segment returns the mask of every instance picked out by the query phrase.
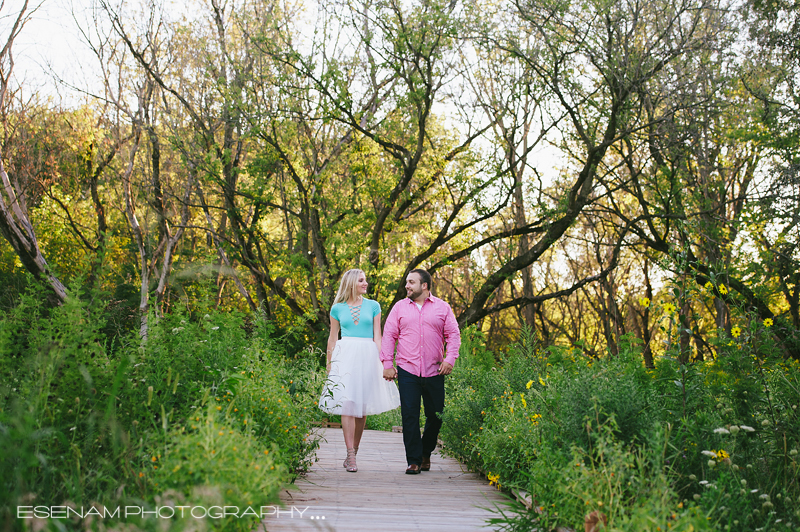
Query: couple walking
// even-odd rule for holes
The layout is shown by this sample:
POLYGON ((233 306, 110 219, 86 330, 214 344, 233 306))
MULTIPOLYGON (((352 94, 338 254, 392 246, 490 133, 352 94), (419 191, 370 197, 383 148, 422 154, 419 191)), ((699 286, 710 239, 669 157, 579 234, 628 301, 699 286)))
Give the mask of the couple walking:
POLYGON ((378 303, 365 297, 368 285, 364 271, 354 269, 346 272, 343 276, 331 310, 331 328, 327 348, 327 364, 328 376, 319 405, 324 412, 341 415, 347 456, 343 466, 350 472, 357 472, 356 457, 367 416, 401 407, 404 443, 408 467, 405 473, 414 474, 430 470, 430 456, 435 448, 442 423, 440 416, 444 408, 445 393, 444 376, 452 371, 461 342, 457 322, 449 305, 431 294, 432 281, 429 273, 421 269, 411 270, 406 279, 407 298, 399 302, 391 309, 381 335, 381 309, 378 303), (426 418, 424 433, 420 435, 420 405, 423 404, 426 418), (397 369, 393 366, 396 348, 397 369))

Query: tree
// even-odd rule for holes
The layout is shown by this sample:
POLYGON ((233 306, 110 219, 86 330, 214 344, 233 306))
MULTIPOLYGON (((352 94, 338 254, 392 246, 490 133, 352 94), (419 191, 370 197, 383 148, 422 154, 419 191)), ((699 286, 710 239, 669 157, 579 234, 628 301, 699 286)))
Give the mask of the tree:
MULTIPOLYGON (((67 294, 66 289, 58 278, 52 272, 40 250, 36 236, 28 214, 28 209, 24 189, 17 178, 13 183, 3 163, 3 153, 0 152, 0 182, 2 186, 0 193, 0 231, 12 246, 26 269, 36 278, 47 282, 52 289, 54 303, 63 303, 67 294)), ((15 40, 32 14, 28 9, 27 0, 16 15, 10 31, 0 52, 0 115, 2 119, 4 136, 3 141, 3 152, 9 144, 10 131, 8 121, 9 101, 14 63, 12 49, 15 40)))
POLYGON ((140 337, 146 341, 148 333, 148 315, 151 291, 155 292, 155 308, 157 315, 164 301, 176 248, 188 225, 190 216, 190 199, 196 179, 195 167, 191 164, 183 166, 172 164, 177 170, 168 174, 164 170, 165 148, 160 125, 161 115, 169 113, 158 105, 164 99, 163 88, 157 78, 161 63, 168 62, 169 44, 163 34, 167 31, 160 12, 150 3, 147 17, 142 17, 135 36, 127 35, 118 15, 106 4, 101 3, 102 10, 111 15, 111 23, 119 38, 115 40, 106 35, 93 36, 87 31, 83 32, 87 42, 97 57, 103 77, 103 94, 97 99, 115 106, 119 122, 115 127, 118 137, 118 147, 130 139, 127 159, 120 171, 123 207, 133 241, 138 252, 140 285, 139 311, 140 319, 140 337), (149 219, 152 214, 154 228, 149 227, 149 219), (178 187, 170 185, 173 180, 179 183, 178 187), (119 74, 115 76, 110 75, 114 70, 119 74), (121 138, 127 129, 127 138, 121 138), (151 231, 158 235, 152 239, 151 231))
MULTIPOLYGON (((521 37, 517 31, 487 35, 487 39, 524 60, 539 81, 552 95, 548 108, 551 117, 565 116, 558 126, 564 137, 565 146, 575 162, 571 179, 558 184, 564 191, 548 215, 549 221, 544 231, 528 250, 489 274, 470 305, 459 318, 463 324, 474 323, 491 312, 517 305, 536 303, 571 293, 587 283, 607 276, 616 264, 616 253, 606 268, 592 276, 577 280, 569 288, 533 297, 521 296, 497 306, 487 307, 486 303, 493 292, 515 273, 533 263, 564 236, 586 206, 593 201, 598 172, 610 147, 629 134, 660 118, 645 115, 641 110, 639 95, 645 85, 660 76, 666 65, 704 46, 713 30, 703 22, 716 8, 711 2, 651 3, 623 3, 575 2, 569 4, 533 1, 515 4, 515 15, 525 23, 528 32, 521 37)), ((619 235, 619 243, 628 231, 624 226, 619 235)))

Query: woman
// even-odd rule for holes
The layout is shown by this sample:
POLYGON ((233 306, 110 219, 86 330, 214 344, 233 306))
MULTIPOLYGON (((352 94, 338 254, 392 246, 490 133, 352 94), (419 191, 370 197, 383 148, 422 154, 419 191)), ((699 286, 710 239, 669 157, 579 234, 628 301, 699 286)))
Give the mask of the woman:
POLYGON ((342 427, 348 455, 343 464, 348 472, 357 472, 356 455, 365 424, 367 415, 377 414, 397 408, 400 404, 399 393, 394 383, 383 379, 383 368, 378 357, 381 344, 381 309, 377 302, 364 297, 367 291, 368 283, 364 272, 358 269, 352 269, 344 273, 330 313, 331 327, 327 347, 327 363, 328 377, 319 404, 321 409, 327 413, 341 415, 342 427), (338 339, 340 329, 343 337, 338 339))

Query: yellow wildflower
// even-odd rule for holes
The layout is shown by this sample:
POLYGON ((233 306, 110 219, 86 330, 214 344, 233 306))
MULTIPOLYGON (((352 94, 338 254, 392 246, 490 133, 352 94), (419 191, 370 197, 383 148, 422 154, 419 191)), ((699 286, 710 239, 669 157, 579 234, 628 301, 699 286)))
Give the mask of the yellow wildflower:
POLYGON ((738 338, 741 334, 741 329, 738 327, 733 327, 731 330, 731 336, 735 338, 738 338))
POLYGON ((639 300, 641 305, 646 308, 648 308, 649 307, 651 302, 649 298, 645 297, 644 297, 639 300))
POLYGON ((674 305, 670 303, 667 303, 663 305, 663 307, 664 311, 669 314, 674 313, 676 309, 675 305, 674 305))
POLYGON ((529 389, 531 388, 533 384, 533 380, 529 380, 526 384, 526 388, 529 389))
POLYGON ((773 321, 771 318, 767 318, 763 320, 763 322, 764 326, 768 328, 772 326, 773 325, 773 321))

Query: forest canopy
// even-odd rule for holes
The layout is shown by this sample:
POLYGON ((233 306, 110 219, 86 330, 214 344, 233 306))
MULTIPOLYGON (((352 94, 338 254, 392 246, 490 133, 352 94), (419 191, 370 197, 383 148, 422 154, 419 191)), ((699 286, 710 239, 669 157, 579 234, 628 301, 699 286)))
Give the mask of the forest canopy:
POLYGON ((405 296, 404 276, 414 268, 426 268, 434 275, 434 293, 451 303, 461 326, 477 325, 498 348, 517 340, 525 324, 546 344, 580 345, 591 357, 617 353, 626 334, 642 340, 646 365, 670 347, 685 361, 715 358, 714 336, 729 335, 752 321, 769 323, 784 357, 800 358, 800 287, 798 146, 800 57, 796 42, 797 6, 780 2, 529 0, 508 3, 440 1, 196 2, 182 10, 153 1, 115 3, 99 0, 74 18, 95 66, 85 87, 58 86, 73 97, 62 100, 22 85, 13 75, 13 45, 31 14, 29 6, 10 14, 0 54, 0 113, 2 136, 0 211, 2 304, 11 309, 33 276, 48 286, 51 305, 63 303, 69 292, 108 298, 107 314, 121 333, 133 329, 146 339, 150 321, 178 309, 202 314, 208 308, 262 313, 277 328, 316 343, 327 332, 331 302, 342 273, 351 268, 363 268, 371 283, 370 294, 386 309, 405 296))

